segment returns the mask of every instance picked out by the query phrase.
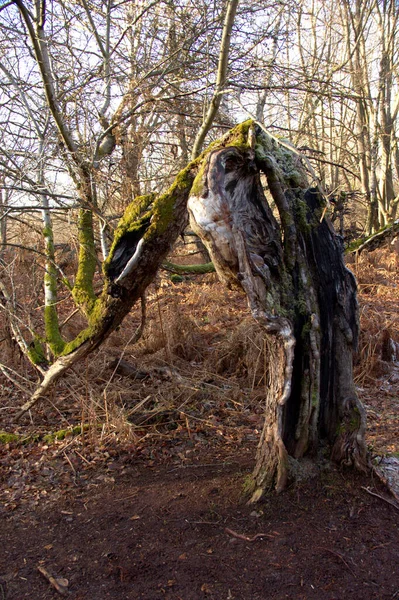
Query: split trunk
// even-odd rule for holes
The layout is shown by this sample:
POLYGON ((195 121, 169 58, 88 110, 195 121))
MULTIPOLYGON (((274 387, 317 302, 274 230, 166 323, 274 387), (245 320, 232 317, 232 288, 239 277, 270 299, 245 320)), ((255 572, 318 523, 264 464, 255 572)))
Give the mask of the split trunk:
POLYGON ((228 286, 241 286, 246 293, 253 316, 263 327, 268 369, 265 422, 259 446, 253 480, 253 500, 257 500, 265 490, 274 487, 280 491, 298 465, 297 460, 305 455, 317 456, 323 447, 330 447, 334 460, 363 469, 367 463, 365 443, 365 412, 356 394, 352 370, 352 357, 358 335, 358 318, 355 278, 344 265, 342 243, 324 214, 325 201, 317 188, 309 188, 300 157, 259 129, 254 132, 252 146, 245 149, 236 147, 216 150, 209 155, 194 184, 189 203, 191 225, 206 245, 220 277, 228 286), (266 179, 263 186, 261 180, 262 173, 266 179))

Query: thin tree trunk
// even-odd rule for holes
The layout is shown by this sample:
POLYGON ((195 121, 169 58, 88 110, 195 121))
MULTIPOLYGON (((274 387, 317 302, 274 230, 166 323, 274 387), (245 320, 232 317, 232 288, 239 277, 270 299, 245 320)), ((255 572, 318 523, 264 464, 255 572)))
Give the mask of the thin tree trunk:
POLYGON ((209 105, 208 110, 204 118, 193 145, 191 158, 194 159, 200 154, 206 136, 215 118, 222 99, 222 93, 225 86, 227 73, 230 44, 232 29, 239 0, 228 0, 227 8, 222 36, 219 58, 215 89, 209 105))

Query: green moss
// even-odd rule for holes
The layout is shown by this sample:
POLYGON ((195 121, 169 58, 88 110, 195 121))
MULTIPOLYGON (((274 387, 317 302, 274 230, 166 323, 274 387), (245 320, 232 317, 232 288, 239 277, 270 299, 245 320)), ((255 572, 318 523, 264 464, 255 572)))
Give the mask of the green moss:
POLYGON ((57 440, 62 440, 68 437, 79 435, 84 431, 89 430, 89 424, 85 424, 72 427, 73 428, 64 429, 51 433, 43 435, 39 434, 25 435, 8 433, 0 430, 0 444, 14 443, 25 444, 42 441, 47 444, 52 443, 57 440))
POLYGON ((174 209, 176 196, 183 192, 188 191, 191 187, 195 177, 193 168, 195 160, 178 174, 174 182, 170 188, 156 200, 154 204, 153 215, 151 225, 147 233, 148 237, 157 236, 163 234, 174 217, 174 209))
POLYGON ((206 183, 205 179, 207 171, 208 162, 209 158, 207 156, 201 163, 197 174, 192 184, 190 195, 198 197, 202 196, 206 183))
POLYGON ((61 354, 64 356, 69 354, 75 350, 85 342, 94 337, 97 332, 101 329, 102 323, 107 311, 107 303, 109 298, 106 292, 103 292, 102 296, 98 298, 88 318, 88 326, 83 330, 71 341, 66 343, 61 354))
MULTIPOLYGON (((43 230, 46 246, 46 269, 44 277, 44 283, 46 290, 46 305, 44 309, 45 340, 54 356, 58 356, 63 349, 65 343, 60 332, 56 303, 57 299, 57 270, 54 263, 54 245, 52 228, 49 224, 43 230)), ((32 355, 34 363, 39 364, 35 361, 43 362, 44 355, 43 350, 39 348, 37 342, 32 355)))
POLYGON ((75 303, 80 306, 88 316, 96 303, 96 297, 93 287, 93 282, 96 266, 96 257, 93 226, 93 216, 92 211, 84 209, 80 210, 78 226, 79 230, 79 241, 80 247, 79 251, 78 268, 72 293, 75 303))
MULTIPOLYGON (((299 158, 296 153, 291 150, 269 135, 264 130, 257 135, 257 141, 255 147, 255 155, 258 160, 271 162, 278 178, 284 187, 293 188, 306 187, 306 183, 303 172, 298 167, 299 158)), ((280 141, 290 143, 282 138, 280 141)))
POLYGON ((39 337, 35 337, 31 343, 29 347, 28 352, 29 358, 32 363, 36 365, 46 364, 47 362, 42 342, 39 337))
POLYGON ((375 233, 371 234, 368 236, 364 236, 356 240, 355 240, 348 245, 345 251, 345 253, 350 253, 355 252, 358 248, 371 239, 379 234, 384 232, 386 230, 391 228, 395 231, 397 231, 397 227, 395 225, 389 224, 381 228, 377 231, 375 233))
POLYGON ((19 441, 20 440, 20 436, 18 435, 5 432, 1 431, 3 432, 0 432, 0 444, 6 444, 19 441))
POLYGON ((295 197, 294 209, 295 215, 295 219, 298 230, 305 234, 310 233, 311 226, 308 219, 309 211, 308 205, 305 201, 295 197))
POLYGON ((184 281, 184 277, 175 273, 174 273, 170 275, 170 278, 171 282, 176 283, 180 283, 184 281))
POLYGON ((190 195, 201 196, 205 183, 205 175, 207 168, 209 156, 214 150, 220 149, 226 147, 234 147, 244 151, 249 150, 249 132, 251 127, 253 127, 253 121, 249 119, 234 127, 225 137, 210 144, 207 148, 197 160, 201 160, 198 172, 192 184, 190 195))
MULTIPOLYGON (((222 143, 223 146, 236 147, 242 150, 247 150, 250 148, 249 141, 249 132, 251 128, 254 124, 253 120, 249 119, 239 124, 230 131, 226 138, 223 138, 222 143)), ((208 149, 211 148, 212 144, 208 149)))
POLYGON ((349 254, 354 252, 365 242, 366 238, 361 238, 354 241, 349 244, 345 251, 345 253, 349 254))
POLYGON ((200 264, 182 265, 175 264, 168 261, 164 261, 161 266, 166 270, 173 272, 177 274, 204 274, 211 273, 215 272, 215 268, 212 262, 200 264))
POLYGON ((59 356, 63 351, 65 346, 65 342, 62 337, 60 332, 59 325, 58 316, 55 305, 50 305, 44 307, 44 316, 45 328, 46 340, 54 356, 59 356))
POLYGON ((67 277, 62 277, 61 280, 61 282, 65 285, 68 290, 72 291, 73 287, 73 286, 70 281, 69 281, 67 277))
POLYGON ((196 184, 198 187, 197 191, 202 190, 201 180, 206 167, 206 157, 214 150, 230 146, 237 147, 244 150, 249 148, 248 135, 253 122, 251 119, 238 125, 221 139, 214 142, 197 158, 188 164, 183 170, 179 172, 174 181, 167 191, 159 195, 154 193, 138 197, 129 205, 118 225, 108 257, 104 264, 104 273, 106 274, 117 246, 122 237, 126 234, 142 227, 144 220, 151 218, 151 223, 144 236, 148 239, 162 235, 174 218, 174 211, 176 199, 180 194, 188 192, 196 193, 196 184))
POLYGON ((85 431, 89 429, 89 425, 85 424, 86 425, 81 425, 75 426, 71 428, 59 430, 53 433, 47 434, 43 436, 42 441, 47 444, 53 443, 55 441, 61 441, 68 437, 76 436, 81 434, 85 431))
POLYGON ((45 226, 42 231, 44 237, 53 242, 53 232, 51 226, 47 225, 49 226, 45 226))
POLYGON ((251 495, 254 491, 256 485, 255 480, 252 474, 247 474, 244 479, 242 485, 242 490, 244 495, 247 496, 251 495))
POLYGON ((142 226, 144 221, 148 219, 151 215, 151 205, 157 196, 154 192, 150 194, 136 197, 128 206, 119 222, 114 234, 113 241, 107 258, 103 266, 103 270, 106 276, 106 274, 116 248, 122 237, 127 233, 132 232, 138 229, 142 226))
POLYGON ((349 420, 343 421, 337 426, 337 430, 336 432, 338 437, 344 435, 346 432, 351 433, 358 431, 361 425, 361 416, 357 408, 354 406, 349 420))
POLYGON ((39 441, 42 437, 38 434, 27 435, 23 434, 13 434, 5 432, 0 432, 0 442, 5 444, 10 443, 15 443, 23 445, 26 444, 39 441))

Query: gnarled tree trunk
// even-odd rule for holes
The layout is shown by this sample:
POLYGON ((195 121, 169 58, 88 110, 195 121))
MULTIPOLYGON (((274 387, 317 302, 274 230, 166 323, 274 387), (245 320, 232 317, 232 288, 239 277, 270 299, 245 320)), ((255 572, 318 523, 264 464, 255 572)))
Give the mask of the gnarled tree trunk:
POLYGON ((265 402, 265 423, 259 445, 253 480, 253 500, 258 499, 267 488, 283 489, 296 460, 310 453, 315 454, 322 443, 328 442, 335 460, 364 469, 367 463, 364 438, 365 414, 356 394, 352 372, 352 352, 357 340, 358 326, 355 279, 343 264, 341 242, 323 214, 324 200, 317 190, 308 188, 305 171, 297 154, 247 121, 212 146, 182 171, 166 193, 137 198, 127 209, 119 225, 104 268, 105 282, 103 291, 90 311, 88 328, 67 345, 46 374, 31 400, 22 407, 21 414, 30 408, 65 370, 99 346, 120 323, 151 282, 173 243, 186 225, 188 204, 192 227, 207 246, 218 274, 226 284, 240 286, 247 295, 252 314, 263 327, 268 357, 268 384, 265 402), (267 190, 265 195, 261 181, 262 172, 266 177, 267 190))
POLYGON ((247 294, 252 314, 264 328, 266 347, 268 351, 268 380, 265 422, 259 446, 253 480, 253 501, 269 488, 283 489, 297 459, 308 453, 316 453, 322 442, 328 442, 337 461, 363 468, 367 465, 364 437, 365 427, 365 413, 357 397, 352 375, 352 353, 357 341, 358 323, 355 279, 343 264, 341 241, 323 214, 324 201, 317 189, 308 189, 305 173, 299 157, 258 129, 253 136, 252 147, 216 149, 207 157, 206 164, 196 178, 188 204, 192 227, 207 246, 220 278, 228 285, 240 285, 247 294), (268 190, 265 196, 260 179, 262 171, 266 176, 268 190), (271 208, 272 202, 276 207, 275 215, 271 208))

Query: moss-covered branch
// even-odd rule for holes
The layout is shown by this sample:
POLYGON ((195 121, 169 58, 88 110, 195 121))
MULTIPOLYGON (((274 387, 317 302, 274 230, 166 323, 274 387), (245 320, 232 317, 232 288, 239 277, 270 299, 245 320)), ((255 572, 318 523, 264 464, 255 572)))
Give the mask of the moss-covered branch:
POLYGON ((395 221, 394 223, 383 228, 379 231, 365 238, 361 238, 351 243, 346 250, 346 254, 355 253, 360 254, 363 250, 372 251, 391 242, 390 241, 399 234, 399 221, 395 221))
POLYGON ((188 220, 187 203, 194 181, 203 162, 213 151, 232 146, 244 150, 250 148, 248 137, 251 131, 252 121, 247 121, 232 130, 218 141, 213 143, 199 157, 184 168, 176 177, 173 183, 167 191, 158 195, 141 196, 129 205, 115 232, 114 240, 104 267, 105 282, 103 290, 99 298, 95 296, 92 284, 96 263, 91 211, 81 210, 79 226, 80 251, 78 272, 73 291, 73 295, 77 303, 85 310, 88 317, 88 326, 73 340, 66 344, 58 358, 46 372, 43 380, 29 401, 22 406, 18 418, 33 406, 46 392, 51 384, 55 382, 66 370, 100 346, 107 337, 118 327, 137 300, 141 298, 147 287, 153 280, 159 268, 179 235, 183 232, 188 220))
POLYGON ((91 210, 81 209, 79 214, 78 227, 79 250, 78 267, 72 294, 75 302, 89 316, 96 302, 96 297, 93 286, 93 280, 97 262, 94 238, 93 221, 93 214, 91 210))
POLYGON ((167 261, 162 262, 162 269, 177 274, 206 274, 215 272, 215 268, 212 262, 200 264, 185 265, 181 265, 167 261))

